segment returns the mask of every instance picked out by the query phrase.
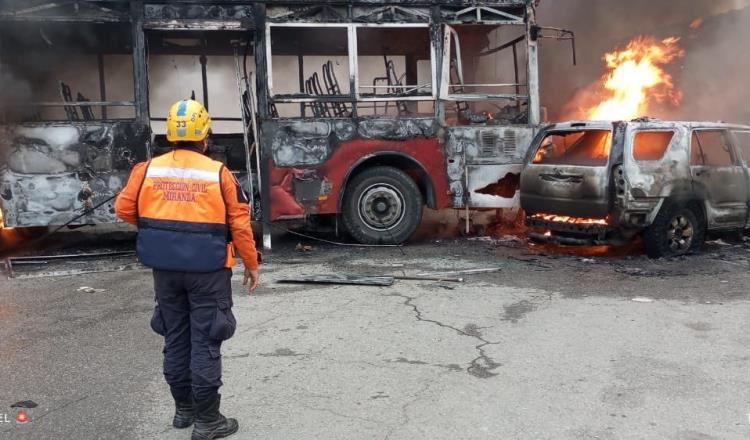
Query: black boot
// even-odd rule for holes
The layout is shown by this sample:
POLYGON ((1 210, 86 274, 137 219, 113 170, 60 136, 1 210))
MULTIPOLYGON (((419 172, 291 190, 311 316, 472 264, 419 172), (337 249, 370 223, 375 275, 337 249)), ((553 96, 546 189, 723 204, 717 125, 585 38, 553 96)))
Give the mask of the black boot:
POLYGON ((194 423, 196 412, 195 404, 191 394, 189 397, 180 399, 175 398, 175 405, 176 409, 172 424, 176 429, 184 429, 189 427, 194 423))
POLYGON ((220 394, 217 393, 207 399, 195 402, 196 410, 195 423, 192 434, 191 440, 210 440, 230 436, 238 431, 238 423, 236 419, 228 418, 224 417, 219 411, 220 405, 220 394))

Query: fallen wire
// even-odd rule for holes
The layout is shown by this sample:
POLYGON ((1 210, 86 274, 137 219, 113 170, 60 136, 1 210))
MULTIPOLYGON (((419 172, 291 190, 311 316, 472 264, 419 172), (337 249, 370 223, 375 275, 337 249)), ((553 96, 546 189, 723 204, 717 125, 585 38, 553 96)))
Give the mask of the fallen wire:
POLYGON ((262 222, 262 224, 267 225, 277 230, 289 233, 293 235, 312 240, 329 244, 338 246, 351 247, 382 248, 399 248, 403 253, 402 244, 386 245, 366 244, 337 242, 301 233, 272 223, 262 222))
MULTIPOLYGON (((392 241, 395 241, 393 236, 389 228, 387 228, 387 227, 382 220, 378 219, 378 220, 382 227, 383 226, 388 234, 391 238, 392 241)), ((402 256, 406 257, 406 254, 402 247, 399 246, 399 250, 402 255, 402 256)))

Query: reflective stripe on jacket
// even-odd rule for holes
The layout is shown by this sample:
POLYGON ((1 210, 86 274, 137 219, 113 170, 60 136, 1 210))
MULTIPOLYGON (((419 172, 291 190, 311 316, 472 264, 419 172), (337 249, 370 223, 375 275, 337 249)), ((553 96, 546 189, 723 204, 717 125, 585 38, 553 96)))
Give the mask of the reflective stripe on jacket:
POLYGON ((145 265, 156 269, 195 272, 212 272, 231 265, 233 252, 228 244, 227 208, 222 194, 221 179, 223 164, 195 151, 180 149, 152 159, 147 166, 144 178, 137 198, 138 214, 138 229, 137 250, 140 261, 145 265))

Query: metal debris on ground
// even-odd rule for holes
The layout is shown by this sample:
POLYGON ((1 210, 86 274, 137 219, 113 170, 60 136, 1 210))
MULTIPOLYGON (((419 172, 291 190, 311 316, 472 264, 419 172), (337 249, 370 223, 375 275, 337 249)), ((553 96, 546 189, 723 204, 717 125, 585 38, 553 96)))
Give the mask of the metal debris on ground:
MULTIPOLYGON (((14 269, 15 266, 36 266, 49 265, 54 262, 58 261, 77 260, 86 260, 103 258, 108 257, 118 257, 135 256, 135 251, 109 251, 103 252, 72 254, 45 255, 35 256, 8 257, 3 260, 6 273, 9 278, 22 278, 50 276, 55 276, 52 272, 30 276, 19 276, 14 269)), ((90 273, 91 271, 73 271, 70 273, 59 273, 59 275, 73 275, 81 273, 90 273)))
POLYGON ((333 274, 329 275, 309 275, 283 279, 278 281, 280 283, 305 284, 331 284, 354 285, 385 286, 392 286, 395 280, 426 281, 451 282, 464 282, 464 278, 458 278, 449 276, 413 275, 373 276, 352 274, 333 274))
POLYGON ((654 302, 654 299, 647 297, 635 297, 631 300, 635 302, 646 303, 650 303, 654 302))
POLYGON ((43 256, 12 257, 10 259, 12 263, 16 263, 20 262, 29 261, 38 262, 36 261, 58 260, 77 259, 81 258, 85 259, 89 258, 112 257, 136 255, 134 251, 118 251, 116 252, 100 252, 94 253, 72 254, 51 255, 43 256))
POLYGON ((374 276, 351 274, 319 274, 315 275, 302 275, 278 280, 279 283, 294 284, 331 284, 352 285, 375 286, 391 286, 394 282, 394 277, 390 276, 374 276))
POLYGON ((399 280, 425 281, 431 281, 454 282, 464 282, 464 278, 459 278, 442 276, 418 275, 411 276, 405 275, 398 275, 393 277, 394 279, 399 280))
POLYGON ((307 253, 305 252, 310 252, 314 249, 313 246, 308 245, 304 245, 300 243, 299 242, 295 248, 295 250, 298 252, 307 253))
MULTIPOLYGON (((393 263, 389 261, 368 261, 365 266, 371 267, 386 268, 386 269, 390 268, 394 269, 406 267, 404 263, 393 263)), ((357 265, 361 265, 359 264, 354 264, 357 265)))
POLYGON ((721 239, 715 239, 717 240, 707 241, 706 240, 706 244, 712 245, 723 246, 734 246, 734 245, 725 241, 721 239))
POLYGON ((509 247, 514 248, 518 248, 526 245, 526 241, 518 236, 512 235, 502 235, 504 236, 496 237, 485 236, 479 237, 474 237, 467 239, 470 241, 475 241, 484 242, 489 244, 509 247))
POLYGON ((503 269, 500 267, 494 267, 492 268, 482 268, 461 270, 449 271, 443 271, 428 273, 420 273, 416 276, 426 276, 437 277, 445 275, 466 275, 488 273, 497 272, 503 269))
POLYGON ((19 279, 47 278, 79 275, 112 272, 118 272, 136 270, 148 270, 147 268, 139 263, 132 263, 113 267, 108 267, 100 269, 84 270, 70 270, 48 271, 23 274, 19 274, 18 272, 10 272, 8 278, 19 279))
POLYGON ((646 269, 642 268, 632 267, 615 267, 614 270, 619 273, 632 276, 651 277, 659 277, 682 276, 686 274, 682 272, 671 272, 667 270, 646 269))
MULTIPOLYGON (((269 265, 290 265, 307 264, 311 263, 311 261, 307 259, 288 259, 286 260, 275 260, 264 263, 264 265, 268 266, 269 265)), ((244 267, 244 265, 241 266, 244 267)))
POLYGON ((104 292, 107 290, 105 289, 95 288, 87 286, 82 286, 77 289, 78 292, 93 293, 99 293, 104 292))
POLYGON ((542 263, 540 258, 534 258, 536 257, 529 258, 525 258, 509 256, 508 259, 524 263, 530 265, 546 269, 551 269, 554 267, 542 263))

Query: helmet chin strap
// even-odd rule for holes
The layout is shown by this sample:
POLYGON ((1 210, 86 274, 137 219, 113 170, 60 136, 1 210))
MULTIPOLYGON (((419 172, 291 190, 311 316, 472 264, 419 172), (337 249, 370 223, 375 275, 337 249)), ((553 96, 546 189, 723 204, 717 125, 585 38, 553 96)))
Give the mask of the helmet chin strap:
MULTIPOLYGON (((208 131, 207 136, 203 139, 202 144, 203 142, 203 154, 208 155, 209 142, 209 138, 213 133, 211 128, 209 128, 208 131)), ((209 123, 210 125, 210 121, 209 119, 209 123)))

